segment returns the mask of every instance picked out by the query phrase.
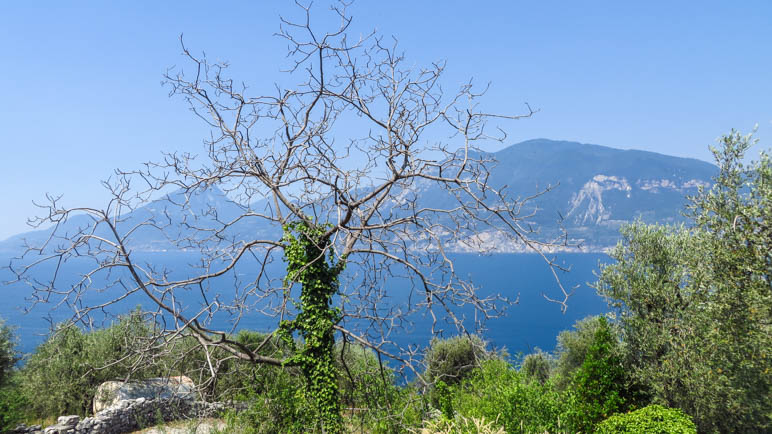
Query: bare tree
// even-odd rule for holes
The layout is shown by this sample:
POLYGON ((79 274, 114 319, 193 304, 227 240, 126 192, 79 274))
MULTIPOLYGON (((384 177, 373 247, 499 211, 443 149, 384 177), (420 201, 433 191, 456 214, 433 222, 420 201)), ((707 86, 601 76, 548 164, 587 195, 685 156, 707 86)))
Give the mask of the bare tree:
MULTIPOLYGON (((120 171, 106 184, 113 196, 105 208, 63 208, 52 198, 39 222, 56 224, 47 243, 29 249, 27 255, 41 255, 34 261, 15 265, 19 279, 29 281, 38 300, 55 299, 74 308, 74 320, 83 321, 130 297, 141 296, 158 323, 158 343, 180 335, 194 336, 210 355, 219 354, 256 363, 300 366, 310 379, 325 368, 318 359, 329 357, 334 339, 357 343, 404 364, 423 380, 413 361, 419 348, 399 346, 391 332, 410 323, 421 311, 431 317, 432 333, 449 326, 462 333, 499 314, 512 301, 502 296, 482 296, 471 282, 456 273, 452 251, 487 251, 502 242, 515 243, 541 254, 552 269, 557 266, 544 254, 563 242, 538 239, 529 221, 534 209, 527 202, 547 190, 525 198, 509 197, 503 187, 489 184, 489 171, 496 161, 482 150, 486 143, 503 141, 506 136, 496 123, 529 117, 535 112, 526 104, 523 115, 501 115, 484 112, 478 104, 484 93, 468 82, 452 93, 442 89, 443 62, 420 68, 408 66, 395 41, 372 34, 352 39, 348 32, 351 21, 344 2, 332 8, 340 24, 332 32, 320 32, 311 25, 310 7, 300 5, 300 20, 282 19, 278 35, 288 41, 291 64, 288 78, 303 77, 295 87, 276 86, 271 93, 253 96, 246 85, 227 77, 227 64, 211 62, 181 46, 192 71, 172 70, 165 77, 172 95, 184 97, 193 112, 212 128, 204 159, 174 152, 140 170, 120 171), (288 360, 264 355, 237 342, 231 335, 244 317, 263 314, 277 319, 274 335, 303 337, 299 353, 318 358, 313 363, 297 357, 288 360), (169 269, 143 260, 138 238, 152 232, 162 236, 173 248, 199 251, 201 260, 186 276, 176 279, 169 269), (34 280, 31 271, 50 261, 60 265, 84 256, 95 263, 76 283, 63 285, 57 272, 47 281, 34 280), (228 194, 230 211, 200 204, 200 197, 215 187, 228 194), (394 278, 402 278, 411 285, 403 298, 392 302, 394 278), (288 273, 277 275, 269 265, 285 257, 288 273), (226 314, 231 320, 229 330, 214 329, 215 319, 226 314), (243 266, 253 270, 255 277, 243 282, 234 271, 243 266), (86 213, 91 219, 74 230, 67 220, 86 213), (87 294, 95 288, 110 296, 90 302, 87 294), (460 316, 459 306, 473 306, 475 318, 460 316), (234 279, 227 292, 218 287, 227 275, 234 279), (156 211, 151 213, 139 209, 150 202, 156 211)), ((211 359, 208 364, 213 378, 221 360, 211 359)), ((334 431, 335 420, 326 420, 327 431, 334 431)), ((563 304, 569 296, 561 286, 563 304)))

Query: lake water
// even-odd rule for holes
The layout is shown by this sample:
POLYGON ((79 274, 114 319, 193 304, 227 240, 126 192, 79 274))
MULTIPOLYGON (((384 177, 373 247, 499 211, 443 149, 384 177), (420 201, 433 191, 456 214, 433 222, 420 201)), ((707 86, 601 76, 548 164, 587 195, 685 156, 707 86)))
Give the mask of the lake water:
MULTIPOLYGON (((601 254, 572 254, 558 254, 558 260, 571 267, 571 272, 561 275, 564 286, 568 289, 578 285, 573 296, 569 299, 567 312, 561 313, 560 306, 545 299, 543 293, 556 298, 560 293, 549 269, 539 256, 531 254, 503 254, 484 256, 470 254, 456 255, 456 266, 459 275, 471 277, 477 286, 485 292, 500 293, 514 299, 519 295, 519 303, 509 308, 505 317, 491 320, 487 323, 487 330, 484 337, 497 347, 505 347, 512 355, 531 352, 536 346, 547 351, 554 349, 556 336, 560 331, 568 329, 579 319, 607 311, 606 304, 587 284, 595 281, 593 272, 597 270, 598 263, 608 261, 608 256, 601 254)), ((28 305, 29 289, 21 284, 0 285, 0 317, 16 328, 16 333, 19 338, 19 351, 30 352, 45 339, 50 323, 66 319, 71 312, 65 307, 56 308, 51 304, 38 304, 28 314, 23 314, 23 308, 28 305)), ((417 318, 413 328, 399 331, 394 339, 401 344, 427 345, 431 337, 428 319, 417 318)), ((155 260, 160 261, 172 269, 184 270, 193 257, 186 254, 153 254, 155 260)), ((256 313, 243 319, 239 327, 261 331, 270 331, 277 325, 256 313)), ((144 300, 138 297, 126 301, 121 307, 127 311, 144 300)), ((0 282, 7 282, 11 276, 7 269, 0 272, 0 282)), ((0 264, 7 265, 8 258, 0 258, 0 264)), ((77 266, 69 270, 74 275, 78 274, 77 266)), ((92 300, 97 300, 105 295, 94 294, 92 300)), ((43 275, 51 270, 41 269, 43 275)), ((394 292, 399 293, 399 283, 394 292)))

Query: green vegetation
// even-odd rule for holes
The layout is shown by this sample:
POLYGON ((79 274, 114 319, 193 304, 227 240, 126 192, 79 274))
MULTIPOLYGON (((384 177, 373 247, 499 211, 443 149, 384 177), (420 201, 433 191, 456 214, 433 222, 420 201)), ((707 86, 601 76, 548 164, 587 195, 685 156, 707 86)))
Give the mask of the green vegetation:
POLYGON ((598 321, 598 327, 588 348, 583 362, 573 377, 572 388, 570 393, 574 395, 576 405, 571 417, 576 427, 583 432, 590 432, 596 424, 613 414, 623 410, 627 400, 627 381, 618 348, 617 337, 612 335, 611 330, 605 318, 601 316, 598 321))
POLYGON ((549 379, 552 372, 553 361, 549 354, 545 353, 537 348, 536 352, 525 356, 522 363, 521 370, 527 378, 537 381, 542 384, 543 384, 549 379))
POLYGON ((424 360, 426 367, 424 375, 427 381, 432 382, 442 381, 446 384, 456 384, 462 380, 475 368, 479 367, 482 361, 489 359, 493 356, 487 349, 486 343, 478 336, 459 336, 446 339, 432 339, 424 360))
POLYGON ((354 408, 367 402, 371 406, 375 403, 388 403, 394 392, 395 376, 389 368, 382 365, 377 356, 372 350, 349 343, 337 343, 335 350, 336 369, 339 374, 339 387, 342 405, 348 408, 354 408))
MULTIPOLYGON (((583 365, 587 352, 595 337, 597 331, 601 325, 599 316, 591 316, 578 321, 574 325, 573 330, 567 330, 560 332, 557 338, 556 355, 557 353, 556 365, 553 376, 559 389, 563 390, 568 387, 575 373, 583 365)), ((619 334, 616 330, 614 334, 619 334)))
POLYGON ((485 418, 485 420, 494 420, 508 432, 557 432, 561 427, 561 415, 566 413, 566 404, 562 397, 549 382, 544 385, 528 379, 525 374, 516 370, 512 365, 502 360, 488 360, 467 379, 452 389, 452 404, 457 416, 469 418, 485 418))
MULTIPOLYGON (((212 379, 210 367, 207 357, 196 339, 188 336, 178 340, 165 350, 164 355, 158 363, 165 366, 163 370, 168 375, 187 375, 200 387, 203 398, 209 401, 225 401, 233 399, 244 399, 251 394, 259 394, 272 390, 279 382, 284 381, 282 376, 286 373, 296 376, 300 374, 299 368, 283 368, 270 365, 252 364, 232 358, 227 358, 223 348, 209 348, 209 360, 220 360, 215 369, 216 376, 212 379)), ((281 338, 247 330, 241 330, 233 337, 236 342, 252 351, 257 351, 259 355, 289 357, 293 351, 281 338)))
POLYGON ((654 404, 632 412, 614 415, 604 421, 597 426, 596 433, 601 434, 636 434, 640 433, 661 434, 697 434, 696 425, 681 410, 668 408, 654 404))
POLYGON ((263 383, 260 391, 252 390, 244 397, 252 403, 247 410, 236 415, 231 415, 229 419, 231 426, 239 426, 241 432, 259 434, 277 432, 284 432, 299 433, 309 431, 313 431, 313 427, 318 425, 319 417, 315 403, 311 401, 305 391, 306 387, 301 374, 285 370, 275 370, 271 384, 263 383))
POLYGON ((148 335, 150 326, 138 313, 131 313, 110 327, 86 333, 79 328, 68 324, 61 324, 46 342, 42 344, 28 358, 21 373, 21 383, 22 393, 29 403, 29 413, 39 418, 69 414, 85 415, 90 413, 93 399, 97 388, 102 382, 130 378, 146 378, 163 374, 159 368, 143 359, 153 355, 136 352, 139 347, 141 338, 148 335))
POLYGON ((651 394, 653 402, 680 409, 694 418, 700 432, 764 432, 771 428, 772 402, 769 398, 772 384, 772 228, 772 166, 766 154, 746 168, 741 161, 752 139, 734 132, 722 139, 723 148, 712 150, 721 169, 714 186, 691 198, 688 213, 694 223, 690 228, 635 224, 622 229, 623 239, 610 256, 617 262, 602 267, 597 288, 617 311, 625 342, 626 368, 651 394))
MULTIPOLYGON (((526 362, 519 371, 508 362, 486 350, 483 341, 476 335, 433 341, 433 347, 427 353, 427 363, 441 353, 462 354, 466 351, 477 351, 478 363, 450 386, 439 379, 427 395, 415 384, 399 386, 392 372, 381 364, 373 351, 351 344, 336 344, 334 366, 341 399, 339 406, 350 410, 342 412, 341 429, 379 433, 404 432, 412 429, 421 432, 550 432, 574 432, 588 423, 578 416, 589 407, 582 400, 579 386, 561 392, 555 385, 556 376, 539 377, 544 371, 536 368, 537 375, 526 372, 526 362)), ((116 363, 102 370, 93 368, 120 353, 115 344, 140 339, 150 325, 135 313, 104 329, 86 333, 75 327, 62 327, 31 356, 25 368, 11 376, 14 386, 0 389, 0 412, 6 430, 21 421, 38 421, 76 409, 85 415, 98 382, 130 376, 134 379, 158 375, 187 375, 193 377, 200 373, 206 356, 193 345, 192 339, 183 339, 173 346, 173 351, 156 354, 158 360, 166 359, 165 374, 158 370, 131 371, 126 364, 116 363), (76 396, 82 392, 84 399, 68 399, 69 394, 76 396), (72 374, 66 375, 65 366, 72 366, 72 374), (49 381, 53 387, 43 388, 44 381, 49 381), (46 397, 46 393, 54 393, 53 400, 46 397)), ((245 401, 251 403, 246 411, 226 415, 226 429, 249 433, 296 432, 320 431, 318 407, 307 392, 306 378, 300 367, 278 367, 233 361, 219 368, 218 381, 205 388, 212 399, 245 401)), ((577 385, 584 381, 600 384, 611 377, 592 369, 595 353, 603 355, 610 340, 610 327, 598 329, 584 362, 573 378, 577 385)), ((268 341, 261 351, 274 354, 292 355, 284 341, 243 330, 235 338, 249 348, 268 341)), ((603 389, 605 394, 592 393, 590 397, 601 403, 612 402, 616 392, 603 389)), ((531 358, 537 367, 550 360, 548 354, 539 352, 531 358)))
POLYGON ((19 380, 19 374, 15 371, 15 366, 19 359, 19 357, 15 350, 15 340, 13 329, 7 325, 0 318, 0 433, 17 426, 15 425, 26 417, 26 408, 28 403, 24 396, 20 393, 19 380))
POLYGON ((334 264, 335 256, 325 227, 309 226, 305 220, 284 227, 284 256, 287 263, 287 276, 284 284, 290 288, 293 282, 301 285, 299 312, 294 320, 285 320, 280 324, 279 333, 288 345, 292 346, 296 353, 284 362, 284 366, 299 366, 305 378, 307 398, 314 403, 319 416, 317 420, 323 432, 336 433, 342 431, 338 371, 335 364, 334 348, 335 344, 334 326, 340 322, 341 316, 340 309, 332 307, 332 299, 338 289, 338 276, 345 265, 345 258, 334 264), (302 346, 296 350, 293 335, 297 330, 302 338, 302 346), (329 251, 329 262, 324 258, 329 251))
POLYGON ((21 392, 20 378, 18 374, 14 374, 9 377, 4 385, 0 386, 0 433, 12 429, 20 423, 28 418, 28 413, 27 409, 29 402, 21 392))
POLYGON ((10 377, 14 367, 18 359, 15 349, 15 342, 12 328, 5 324, 1 318, 0 321, 0 386, 6 384, 10 377))

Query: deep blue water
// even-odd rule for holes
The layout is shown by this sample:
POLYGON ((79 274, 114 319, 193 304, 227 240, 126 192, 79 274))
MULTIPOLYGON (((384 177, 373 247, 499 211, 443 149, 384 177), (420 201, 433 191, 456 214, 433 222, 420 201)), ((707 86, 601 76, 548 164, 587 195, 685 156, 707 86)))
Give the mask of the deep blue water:
MULTIPOLYGON (((497 347, 504 347, 513 355, 530 352, 536 347, 549 351, 554 348, 557 333, 570 327, 579 319, 606 311, 606 303, 586 284, 595 280, 593 273, 597 269, 599 261, 609 261, 608 256, 600 254, 559 254, 558 259, 571 267, 571 272, 560 275, 566 290, 578 285, 573 296, 569 299, 567 313, 561 313, 560 306, 543 298, 542 292, 556 299, 560 292, 548 268, 539 256, 531 254, 504 254, 485 256, 469 255, 456 255, 456 265, 459 276, 470 276, 483 292, 500 293, 514 299, 519 293, 519 303, 509 308, 505 317, 489 321, 484 337, 497 347)), ((65 306, 56 307, 52 304, 39 304, 26 314, 21 311, 30 304, 27 300, 31 291, 21 284, 4 285, 0 285, 0 317, 15 328, 19 340, 19 351, 30 352, 44 339, 49 329, 49 320, 57 322, 70 317, 71 311, 65 306)), ((408 329, 399 331, 393 338, 400 344, 427 345, 431 337, 428 319, 416 317, 414 325, 408 329)), ((150 254, 148 259, 162 262, 177 273, 184 273, 188 264, 195 259, 189 254, 164 254, 150 254)), ((277 324, 256 314, 243 319, 238 327, 262 331, 272 330, 277 324)), ((127 311, 145 300, 141 296, 125 300, 119 308, 127 311)), ((74 276, 83 271, 83 266, 75 264, 66 271, 74 276)), ((404 284, 394 282, 395 299, 404 289, 404 284)), ((7 282, 12 275, 6 270, 1 270, 0 282, 7 282)), ((89 294, 89 301, 102 300, 107 294, 89 294)), ((40 268, 39 273, 43 278, 52 269, 40 268)), ((226 289, 229 281, 222 280, 219 286, 226 289)), ((8 259, 0 258, 0 265, 8 265, 8 259)), ((226 326, 226 319, 221 319, 221 325, 226 326)))

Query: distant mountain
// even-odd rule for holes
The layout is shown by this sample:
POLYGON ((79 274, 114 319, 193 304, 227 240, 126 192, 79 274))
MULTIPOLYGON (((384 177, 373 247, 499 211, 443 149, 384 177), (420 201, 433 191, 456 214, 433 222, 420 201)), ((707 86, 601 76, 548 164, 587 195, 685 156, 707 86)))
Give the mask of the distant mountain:
POLYGON ((555 225, 555 218, 564 217, 563 223, 570 238, 582 240, 586 249, 597 251, 615 245, 619 238, 618 229, 622 224, 639 218, 648 223, 675 223, 683 221, 682 213, 686 195, 695 194, 699 185, 709 186, 718 170, 716 166, 696 159, 681 158, 637 150, 621 150, 602 146, 544 139, 535 139, 516 144, 494 154, 499 163, 490 180, 495 185, 509 185, 513 192, 524 196, 539 188, 560 183, 555 189, 536 200, 535 204, 540 210, 536 220, 547 231, 555 225))
MULTIPOLYGON (((506 186, 510 197, 526 197, 550 185, 558 187, 534 200, 531 205, 540 211, 533 220, 540 228, 541 236, 547 238, 558 233, 557 221, 561 217, 569 238, 582 243, 584 251, 599 251, 614 245, 618 239, 618 229, 624 223, 639 218, 646 222, 673 223, 680 221, 686 194, 695 194, 699 185, 709 185, 717 170, 714 165, 694 159, 679 158, 645 151, 623 150, 573 142, 536 139, 516 144, 493 154, 498 163, 491 171, 490 184, 499 187, 506 186)), ((216 187, 189 198, 185 211, 164 205, 166 200, 152 202, 129 215, 125 228, 151 217, 158 221, 189 222, 196 220, 196 226, 206 225, 206 220, 216 217, 219 221, 227 221, 241 214, 242 209, 216 187)), ((143 228, 134 232, 131 237, 133 249, 154 251, 180 248, 167 241, 186 229, 184 225, 170 226, 161 231, 156 228, 143 228)), ((254 236, 275 238, 280 235, 277 228, 265 226, 259 219, 243 219, 223 237, 238 237, 241 232, 254 236)), ((44 230, 16 235, 0 243, 0 254, 19 254, 23 238, 34 244, 45 240, 50 231, 44 230)), ((422 204, 442 206, 445 194, 429 183, 413 192, 422 204)), ((490 246, 501 252, 519 252, 523 247, 508 244, 495 234, 489 234, 490 246)), ((69 233, 91 222, 88 216, 75 216, 66 223, 69 233)), ((164 198, 177 202, 186 200, 178 191, 164 198)), ((261 208, 260 203, 249 206, 252 210, 261 208)))

